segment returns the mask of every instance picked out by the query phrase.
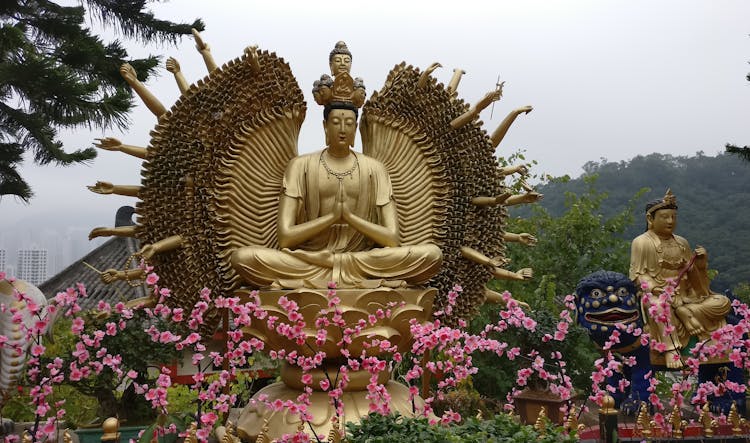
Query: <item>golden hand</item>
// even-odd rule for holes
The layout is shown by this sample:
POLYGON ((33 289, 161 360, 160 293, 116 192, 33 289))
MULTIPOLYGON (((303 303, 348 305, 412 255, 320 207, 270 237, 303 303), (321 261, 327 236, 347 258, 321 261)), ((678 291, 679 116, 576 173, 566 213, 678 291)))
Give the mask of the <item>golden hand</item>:
POLYGON ((697 257, 702 257, 707 255, 707 251, 703 246, 697 245, 697 246, 694 251, 697 257))
POLYGON ((340 212, 338 221, 342 222, 349 223, 353 215, 345 199, 345 193, 343 185, 340 181, 340 187, 337 205, 336 205, 340 212))
POLYGON ((112 183, 101 181, 97 181, 94 186, 86 186, 91 191, 100 194, 112 194, 114 190, 114 186, 112 183))
POLYGON ((124 63, 120 68, 120 73, 123 78, 130 84, 134 83, 138 81, 136 72, 134 68, 128 63, 124 63))
POLYGON ((541 194, 537 192, 529 192, 525 194, 522 194, 521 199, 524 203, 533 203, 539 201, 543 199, 543 194, 541 194))
POLYGON ((88 238, 90 240, 94 239, 94 238, 107 235, 108 228, 104 227, 96 227, 89 233, 88 238))
POLYGON ((181 71, 180 65, 178 61, 174 58, 173 57, 169 57, 166 61, 166 68, 168 72, 175 74, 181 71))
POLYGON ((496 268, 500 268, 507 264, 509 260, 502 258, 493 258, 489 260, 488 265, 496 268))
POLYGON ((192 29, 192 33, 194 37, 195 43, 196 41, 196 49, 201 52, 206 51, 210 51, 210 48, 208 44, 203 41, 201 36, 199 32, 195 29, 192 29))
POLYGON ((96 138, 97 142, 94 143, 94 146, 98 148, 110 151, 119 151, 122 144, 120 140, 113 137, 106 137, 104 138, 96 138))
POLYGON ((528 105, 516 109, 515 112, 519 114, 523 113, 527 114, 533 110, 533 107, 529 105, 528 105))
POLYGON ((118 270, 114 269, 107 269, 100 274, 100 278, 103 282, 108 284, 113 282, 119 279, 119 275, 120 273, 118 270))
POLYGON ((153 244, 147 244, 143 246, 139 252, 140 255, 143 260, 148 261, 158 252, 153 244))
POLYGON ((533 272, 532 268, 522 268, 517 271, 516 274, 519 278, 519 280, 529 280, 533 278, 533 272))
POLYGON ((484 97, 477 102, 476 107, 478 111, 480 111, 490 105, 492 102, 497 101, 502 97, 502 89, 505 82, 501 82, 497 89, 487 93, 484 97))
POLYGON ((531 247, 535 246, 537 242, 537 238, 534 236, 528 233, 522 233, 518 234, 519 242, 527 246, 531 247))

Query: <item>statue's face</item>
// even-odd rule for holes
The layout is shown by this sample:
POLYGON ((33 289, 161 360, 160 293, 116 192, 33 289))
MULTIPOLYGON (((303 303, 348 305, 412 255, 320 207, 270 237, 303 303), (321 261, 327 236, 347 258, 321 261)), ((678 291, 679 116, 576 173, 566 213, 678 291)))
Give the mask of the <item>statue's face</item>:
POLYGON ((338 74, 342 72, 350 72, 352 62, 350 56, 345 54, 335 54, 330 62, 330 67, 332 75, 336 76, 338 74))
POLYGON ((652 231, 658 235, 663 236, 669 236, 673 234, 677 221, 677 211, 674 209, 659 209, 650 215, 651 227, 652 231))
POLYGON ((328 118, 324 123, 327 146, 332 149, 343 150, 348 150, 348 148, 353 146, 357 127, 356 115, 353 110, 343 109, 334 109, 329 112, 328 118))

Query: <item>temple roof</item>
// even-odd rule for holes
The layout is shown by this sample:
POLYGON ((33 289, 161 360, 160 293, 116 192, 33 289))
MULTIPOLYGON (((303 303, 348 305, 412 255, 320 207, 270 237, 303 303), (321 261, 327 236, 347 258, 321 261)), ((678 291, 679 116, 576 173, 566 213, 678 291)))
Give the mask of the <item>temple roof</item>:
MULTIPOLYGON (((145 289, 142 284, 132 288, 126 281, 118 281, 111 284, 102 283, 98 273, 92 267, 100 271, 112 268, 121 268, 132 254, 139 250, 139 241, 133 238, 121 237, 113 237, 57 274, 38 286, 48 299, 70 287, 75 287, 76 283, 82 283, 86 286, 88 297, 79 299, 79 303, 84 310, 95 309, 99 301, 105 301, 111 304, 145 296, 145 289)), ((124 207, 117 212, 116 226, 126 226, 133 223, 130 219, 132 208, 128 211, 124 207), (130 212, 126 216, 125 212, 130 212)))

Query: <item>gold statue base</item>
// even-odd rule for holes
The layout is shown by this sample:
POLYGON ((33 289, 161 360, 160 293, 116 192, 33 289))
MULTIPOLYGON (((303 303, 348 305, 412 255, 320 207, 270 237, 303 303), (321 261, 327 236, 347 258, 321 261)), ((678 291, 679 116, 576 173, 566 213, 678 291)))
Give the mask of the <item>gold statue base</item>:
MULTIPOLYGON (((311 395, 308 410, 313 417, 310 423, 302 423, 299 415, 286 410, 274 411, 256 400, 262 395, 268 396, 266 401, 271 402, 275 400, 295 400, 303 392, 289 387, 279 381, 260 390, 240 414, 237 424, 237 432, 239 437, 246 441, 255 441, 263 431, 270 442, 286 434, 297 432, 301 425, 305 433, 327 436, 330 432, 335 411, 327 392, 314 391, 311 395)), ((395 381, 389 381, 384 385, 391 397, 389 405, 391 411, 412 418, 424 409, 424 400, 420 397, 414 397, 413 406, 410 400, 408 387, 395 381), (419 412, 414 414, 414 407, 419 412)), ((370 413, 370 401, 366 398, 367 390, 344 392, 341 399, 344 406, 344 416, 340 418, 340 423, 357 422, 370 413)))
MULTIPOLYGON (((255 441, 261 433, 269 441, 301 429, 308 434, 328 436, 336 412, 328 393, 320 390, 320 381, 328 378, 328 374, 335 374, 345 359, 341 351, 342 328, 333 324, 328 326, 325 342, 321 344, 317 341, 316 320, 321 316, 331 316, 328 289, 302 289, 290 290, 262 290, 256 292, 244 289, 235 292, 243 303, 257 298, 261 308, 277 318, 279 323, 294 324, 288 317, 288 312, 278 303, 282 296, 298 305, 305 324, 303 330, 306 340, 302 345, 281 335, 265 321, 255 321, 243 330, 246 335, 263 340, 267 350, 297 351, 300 355, 312 356, 318 351, 326 352, 326 356, 322 366, 309 372, 312 378, 309 412, 312 417, 311 423, 302 423, 300 415, 286 410, 274 411, 257 400, 263 396, 267 402, 292 400, 296 403, 299 396, 303 394, 302 369, 285 363, 281 371, 281 382, 268 386, 257 393, 241 413, 237 421, 237 435, 248 441, 255 441)), ((346 347, 352 356, 377 355, 381 349, 368 345, 374 340, 387 340, 402 353, 409 352, 412 342, 410 327, 412 319, 422 323, 429 321, 437 290, 433 288, 399 288, 379 287, 368 289, 338 289, 335 294, 341 301, 337 307, 347 326, 364 325, 362 329, 351 336, 351 341, 346 347)), ((367 397, 370 375, 366 370, 349 371, 349 381, 342 395, 344 417, 337 417, 338 423, 357 422, 370 413, 370 401, 367 397)), ((389 405, 391 411, 409 417, 419 414, 424 408, 424 400, 418 397, 410 402, 408 386, 390 380, 390 372, 386 370, 379 374, 378 383, 383 384, 391 397, 389 405)))

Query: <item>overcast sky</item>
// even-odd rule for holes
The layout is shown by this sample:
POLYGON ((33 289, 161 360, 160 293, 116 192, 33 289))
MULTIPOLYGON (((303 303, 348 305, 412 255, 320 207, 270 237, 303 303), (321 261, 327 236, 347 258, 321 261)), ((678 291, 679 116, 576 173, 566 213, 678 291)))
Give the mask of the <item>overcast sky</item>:
MULTIPOLYGON (((335 41, 345 40, 353 54, 353 75, 363 77, 369 93, 381 87, 388 70, 401 61, 423 68, 436 61, 444 66, 433 74, 447 84, 455 67, 467 71, 459 87, 459 94, 472 103, 493 87, 498 75, 506 82, 504 97, 495 106, 492 120, 488 109, 481 117, 491 131, 512 108, 532 104, 534 112, 520 116, 499 148, 499 156, 524 148, 527 158, 539 161, 535 172, 577 176, 585 162, 603 157, 616 161, 654 152, 689 156, 700 150, 714 156, 729 141, 744 145, 750 143, 750 83, 744 79, 750 68, 750 2, 741 0, 513 1, 462 1, 284 2, 174 0, 151 5, 157 18, 189 22, 200 16, 206 23, 204 37, 219 64, 241 55, 244 47, 254 43, 287 59, 305 94, 309 109, 300 142, 300 152, 322 148, 321 114, 310 93, 312 82, 328 70, 327 56, 335 41)), ((90 193, 84 187, 100 179, 119 184, 139 184, 140 162, 122 154, 103 151, 92 164, 63 168, 28 165, 21 170, 36 194, 29 206, 3 197, 0 244, 21 227, 44 225, 52 229, 77 223, 92 227, 112 224, 116 208, 134 200, 90 193)), ((68 150, 89 146, 95 137, 114 135, 127 143, 145 146, 156 118, 141 105, 132 116, 132 124, 128 132, 79 130, 63 136, 68 150)), ((191 39, 184 39, 178 47, 128 45, 133 56, 149 54, 177 57, 189 82, 207 74, 191 39)), ((165 72, 147 84, 168 108, 179 95, 171 74, 165 72)))

